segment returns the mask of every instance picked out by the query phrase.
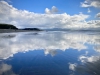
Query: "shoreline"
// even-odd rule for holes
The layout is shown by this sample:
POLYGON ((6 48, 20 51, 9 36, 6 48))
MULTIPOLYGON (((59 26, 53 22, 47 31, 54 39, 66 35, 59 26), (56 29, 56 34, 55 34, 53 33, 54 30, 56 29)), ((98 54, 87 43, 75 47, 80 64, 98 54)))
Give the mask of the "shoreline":
POLYGON ((28 32, 37 31, 39 30, 21 30, 9 29, 0 29, 0 33, 6 33, 19 32, 28 32))

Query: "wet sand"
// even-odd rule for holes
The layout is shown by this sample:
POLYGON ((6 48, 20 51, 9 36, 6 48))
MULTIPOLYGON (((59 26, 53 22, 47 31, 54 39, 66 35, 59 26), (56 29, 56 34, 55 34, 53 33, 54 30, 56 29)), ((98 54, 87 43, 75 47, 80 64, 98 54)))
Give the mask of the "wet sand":
POLYGON ((36 30, 20 30, 8 29, 0 29, 0 33, 6 33, 19 32, 31 32, 36 30))

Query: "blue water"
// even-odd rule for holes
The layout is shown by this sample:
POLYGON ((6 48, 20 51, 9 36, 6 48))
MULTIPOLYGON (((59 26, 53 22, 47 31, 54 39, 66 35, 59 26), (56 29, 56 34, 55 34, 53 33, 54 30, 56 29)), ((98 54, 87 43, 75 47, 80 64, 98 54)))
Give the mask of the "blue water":
POLYGON ((50 31, 46 32, 45 31, 41 32, 22 32, 16 33, 4 33, 0 34, 0 75, 100 75, 100 32, 83 32, 59 31, 50 31))

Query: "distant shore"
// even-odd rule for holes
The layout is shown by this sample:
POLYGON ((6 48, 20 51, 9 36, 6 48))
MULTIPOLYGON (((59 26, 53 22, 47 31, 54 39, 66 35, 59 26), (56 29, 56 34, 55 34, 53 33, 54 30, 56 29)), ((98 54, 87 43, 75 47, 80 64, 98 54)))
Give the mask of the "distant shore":
POLYGON ((19 30, 11 29, 0 29, 0 33, 6 33, 19 32, 28 32, 37 31, 35 30, 21 30, 17 29, 19 30))
POLYGON ((0 22, 0 33, 4 33, 17 32, 26 32, 39 31, 44 31, 42 29, 36 28, 24 28, 20 29, 13 25, 9 24, 1 24, 0 22))

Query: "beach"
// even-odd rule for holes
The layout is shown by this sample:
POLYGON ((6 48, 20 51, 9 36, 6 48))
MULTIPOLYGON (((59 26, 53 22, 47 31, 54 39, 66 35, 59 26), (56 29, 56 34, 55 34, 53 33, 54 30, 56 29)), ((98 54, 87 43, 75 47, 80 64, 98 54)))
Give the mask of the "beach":
POLYGON ((0 29, 0 33, 6 33, 19 32, 31 32, 36 30, 20 30, 8 29, 0 29))

